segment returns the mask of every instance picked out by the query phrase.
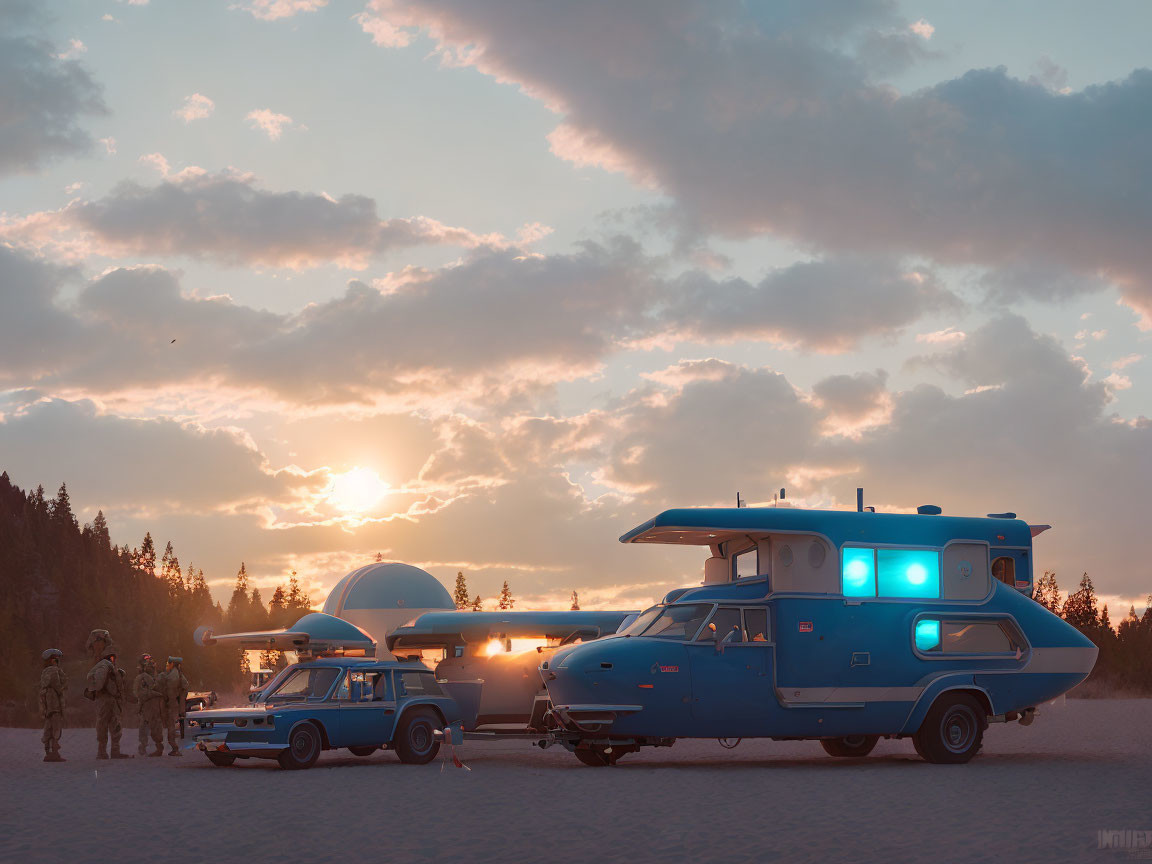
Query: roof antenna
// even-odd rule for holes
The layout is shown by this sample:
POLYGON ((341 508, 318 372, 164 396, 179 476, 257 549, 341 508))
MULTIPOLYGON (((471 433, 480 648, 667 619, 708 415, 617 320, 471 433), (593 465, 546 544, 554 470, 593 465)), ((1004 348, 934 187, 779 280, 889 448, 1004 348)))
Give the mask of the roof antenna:
POLYGON ((776 507, 778 500, 784 500, 786 496, 784 487, 780 487, 779 493, 774 493, 773 498, 773 506, 776 507))
POLYGON ((741 496, 738 491, 736 498, 736 506, 739 510, 739 508, 746 507, 746 502, 741 496))
POLYGON ((864 512, 863 499, 863 487, 858 487, 856 491, 857 493, 857 512, 864 512))

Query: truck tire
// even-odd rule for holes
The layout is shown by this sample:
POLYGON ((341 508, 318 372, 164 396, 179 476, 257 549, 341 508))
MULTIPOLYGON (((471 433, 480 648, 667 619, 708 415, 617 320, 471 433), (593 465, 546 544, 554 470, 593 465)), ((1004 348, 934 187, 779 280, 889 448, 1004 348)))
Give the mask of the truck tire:
POLYGON ((231 754, 219 752, 208 751, 206 754, 208 759, 214 766, 223 767, 231 767, 235 762, 237 757, 231 754))
POLYGON ((867 756, 874 748, 879 739, 878 735, 853 735, 836 738, 821 739, 820 743, 827 754, 834 757, 851 757, 858 758, 867 756))
POLYGON ((277 758, 281 767, 287 770, 300 770, 310 768, 318 760, 322 747, 322 741, 320 733, 316 726, 309 722, 305 722, 296 726, 290 733, 288 749, 281 752, 277 758))
POLYGON ((372 755, 380 747, 376 746, 352 746, 347 749, 354 755, 360 757, 367 757, 372 755))
POLYGON ((393 745, 401 761, 407 764, 425 764, 434 759, 440 748, 440 743, 434 734, 442 725, 435 711, 425 706, 418 706, 404 713, 394 736, 393 745))
POLYGON ((981 704, 970 694, 945 692, 934 702, 920 727, 913 736, 913 743, 918 754, 927 761, 938 764, 963 764, 972 759, 980 749, 984 730, 987 725, 987 715, 981 704))

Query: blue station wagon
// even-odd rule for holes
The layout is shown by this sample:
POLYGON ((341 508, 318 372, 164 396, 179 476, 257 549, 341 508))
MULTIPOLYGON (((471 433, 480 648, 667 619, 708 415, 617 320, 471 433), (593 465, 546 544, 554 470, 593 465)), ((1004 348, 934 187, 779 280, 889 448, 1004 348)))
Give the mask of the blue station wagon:
POLYGON ((463 740, 457 703, 442 692, 432 671, 418 663, 355 657, 320 657, 290 666, 263 692, 254 706, 197 712, 192 723, 196 746, 216 766, 232 766, 237 759, 258 758, 276 759, 285 770, 311 768, 323 750, 346 748, 358 756, 368 756, 380 749, 393 749, 403 763, 426 764, 438 754, 442 734, 449 734, 454 744, 463 740))
POLYGON ((559 650, 540 665, 557 727, 578 737, 569 747, 587 765, 607 765, 643 745, 667 746, 679 737, 818 739, 830 756, 866 756, 880 737, 911 737, 918 753, 932 763, 964 763, 977 754, 988 722, 1031 722, 1039 705, 1071 689, 1091 673, 1098 650, 1086 637, 1032 599, 1032 538, 1049 526, 1030 526, 1007 512, 983 518, 949 517, 928 504, 912 515, 865 512, 860 504, 857 512, 772 508, 708 508, 669 510, 622 536, 621 542, 695 545, 709 549, 702 586, 675 590, 615 635, 559 650))

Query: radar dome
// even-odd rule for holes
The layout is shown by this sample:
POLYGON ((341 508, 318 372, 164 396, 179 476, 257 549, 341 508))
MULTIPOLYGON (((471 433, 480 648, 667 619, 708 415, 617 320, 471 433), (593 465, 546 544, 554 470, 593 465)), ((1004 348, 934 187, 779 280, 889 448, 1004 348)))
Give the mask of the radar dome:
POLYGON ((380 643, 393 630, 427 611, 455 610, 455 604, 445 587, 429 573, 418 567, 398 562, 381 562, 361 567, 349 573, 336 584, 325 602, 323 612, 346 620, 365 630, 380 643))

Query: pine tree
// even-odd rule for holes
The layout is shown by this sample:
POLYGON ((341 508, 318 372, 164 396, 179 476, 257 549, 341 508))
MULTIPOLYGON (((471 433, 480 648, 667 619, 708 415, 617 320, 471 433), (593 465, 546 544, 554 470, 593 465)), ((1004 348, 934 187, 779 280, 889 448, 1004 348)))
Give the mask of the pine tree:
POLYGON ((290 575, 289 588, 286 600, 286 610, 295 614, 308 612, 311 608, 311 601, 309 596, 301 589, 296 571, 292 570, 290 575))
POLYGON ((78 527, 78 523, 72 511, 66 485, 62 483, 55 498, 50 507, 50 513, 53 521, 62 526, 74 529, 78 527))
POLYGON ((1037 602, 1055 614, 1059 615, 1061 611, 1060 593, 1055 572, 1045 571, 1037 583, 1033 598, 1037 602))
POLYGON ((1101 629, 1112 633, 1112 626, 1110 620, 1107 603, 1105 604, 1101 610, 1100 619, 1100 625, 1101 629))
POLYGON ((100 549, 105 550, 111 548, 110 536, 106 519, 102 510, 99 510, 92 524, 92 536, 100 549))
POLYGON ((134 565, 137 570, 150 576, 155 577, 156 573, 156 556, 154 544, 150 532, 147 532, 140 548, 134 555, 134 565))
POLYGON ((385 560, 382 552, 378 552, 375 557, 375 563, 381 563, 385 560))
POLYGON ((469 594, 466 584, 466 580, 461 570, 457 575, 453 597, 455 605, 458 610, 463 610, 469 607, 469 594))
POLYGON ((171 597, 178 597, 183 589, 183 577, 179 562, 174 552, 172 543, 168 540, 161 561, 161 578, 167 586, 171 597))
POLYGON ((514 600, 507 581, 505 579, 498 599, 497 610, 511 610, 514 606, 514 600))
POLYGON ((1084 632, 1089 632, 1097 629, 1100 624, 1100 617, 1093 583, 1088 574, 1084 573, 1080 582, 1079 589, 1068 597, 1063 606, 1062 615, 1066 621, 1084 632))
POLYGON ((264 606, 260 592, 257 587, 252 590, 250 601, 250 626, 254 629, 263 629, 267 627, 268 623, 268 611, 264 606))
POLYGON ((231 629, 238 631, 247 629, 250 607, 248 592, 248 577, 245 565, 243 561, 237 575, 236 580, 226 613, 227 626, 231 629))
POLYGON ((483 610, 483 605, 481 596, 478 593, 473 599, 471 603, 471 611, 478 612, 483 610))
POLYGON ((287 620, 285 615, 286 607, 286 595, 283 586, 277 586, 275 589, 269 604, 269 620, 270 626, 275 627, 284 626, 291 622, 287 620))
POLYGON ((575 590, 573 590, 571 600, 570 611, 579 611, 580 609, 578 594, 575 590))

